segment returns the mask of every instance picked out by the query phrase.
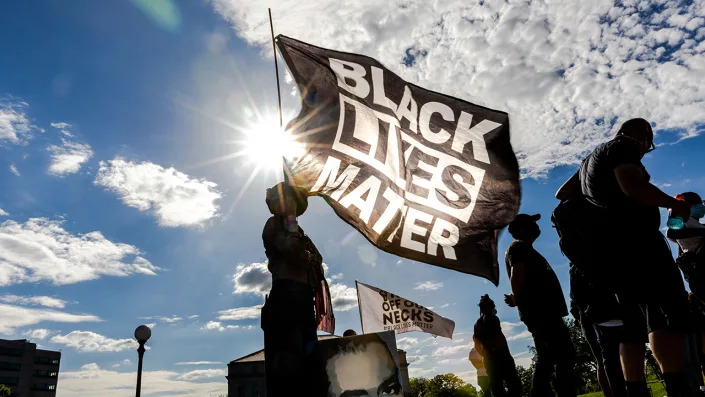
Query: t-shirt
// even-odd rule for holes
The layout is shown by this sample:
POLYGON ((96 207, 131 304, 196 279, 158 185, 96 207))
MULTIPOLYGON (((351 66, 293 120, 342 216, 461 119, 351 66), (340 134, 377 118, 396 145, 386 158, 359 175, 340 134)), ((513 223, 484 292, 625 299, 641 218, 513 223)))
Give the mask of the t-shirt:
POLYGON ((474 325, 474 336, 482 345, 487 354, 505 352, 509 351, 506 339, 501 329, 500 321, 496 315, 486 315, 481 315, 474 325))
POLYGON ((470 351, 469 355, 469 359, 477 371, 477 376, 487 376, 487 374, 482 355, 481 355, 474 346, 470 351))
POLYGON ((524 263, 525 282, 522 291, 515 297, 520 317, 523 321, 543 318, 562 317, 568 314, 567 308, 560 284, 554 272, 545 258, 535 250, 530 243, 515 239, 510 245, 505 255, 505 260, 508 274, 511 274, 512 267, 519 263, 524 263))
MULTIPOLYGON (((686 253, 692 251, 697 251, 705 242, 705 237, 693 237, 687 238, 677 239, 677 242, 683 252, 686 253)), ((685 224, 685 229, 700 229, 705 228, 705 225, 701 224, 699 220, 691 216, 685 224)))
POLYGON ((619 136, 614 139, 599 146, 582 162, 579 172, 582 192, 590 202, 600 207, 607 209, 616 222, 622 225, 630 225, 636 230, 642 227, 660 229, 660 215, 658 207, 643 205, 626 196, 622 190, 614 174, 615 167, 626 164, 633 164, 639 167, 648 181, 650 176, 641 162, 641 158, 638 148, 630 142, 628 138, 619 136))

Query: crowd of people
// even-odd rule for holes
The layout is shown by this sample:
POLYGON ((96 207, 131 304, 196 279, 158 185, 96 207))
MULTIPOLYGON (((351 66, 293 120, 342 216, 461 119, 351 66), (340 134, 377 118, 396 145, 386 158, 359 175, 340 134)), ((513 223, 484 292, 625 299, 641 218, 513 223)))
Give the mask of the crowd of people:
MULTIPOLYGON (((556 193, 559 203, 551 218, 560 238, 560 248, 570 262, 570 311, 584 334, 596 361, 599 383, 606 397, 649 397, 644 368, 647 341, 661 369, 668 397, 703 396, 703 378, 700 364, 705 356, 705 316, 703 312, 705 292, 705 226, 699 221, 705 214, 705 204, 698 194, 689 191, 672 198, 650 182, 650 176, 641 161, 645 154, 655 149, 652 127, 645 119, 632 119, 623 124, 614 138, 598 147, 584 159, 577 173, 567 180, 556 193), (682 228, 668 230, 666 237, 677 244, 680 253, 675 261, 668 243, 661 231, 660 208, 668 209, 672 218, 681 220, 682 228), (686 291, 682 278, 688 282, 691 294, 686 291)), ((539 236, 538 215, 519 214, 507 229, 513 238, 505 257, 512 293, 504 296, 506 304, 517 308, 521 319, 532 334, 536 350, 535 367, 530 393, 531 397, 561 396, 577 396, 574 372, 575 350, 563 318, 569 313, 558 279, 546 259, 534 249, 533 244, 539 236)), ((522 392, 515 364, 501 329, 494 302, 486 295, 480 299, 480 317, 475 324, 471 360, 478 370, 478 380, 485 396, 521 396, 522 392)))

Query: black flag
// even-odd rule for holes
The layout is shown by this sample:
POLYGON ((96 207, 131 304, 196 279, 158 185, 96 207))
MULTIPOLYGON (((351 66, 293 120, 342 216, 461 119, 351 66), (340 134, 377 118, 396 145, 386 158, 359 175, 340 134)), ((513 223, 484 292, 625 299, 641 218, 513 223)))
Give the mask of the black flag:
POLYGON ((286 164, 286 173, 294 184, 325 198, 339 216, 354 227, 376 246, 395 255, 484 277, 498 285, 497 242, 499 231, 515 217, 520 203, 519 168, 510 143, 508 114, 418 87, 405 81, 372 58, 316 47, 279 34, 276 43, 302 95, 302 111, 286 127, 306 149, 304 155, 286 164))

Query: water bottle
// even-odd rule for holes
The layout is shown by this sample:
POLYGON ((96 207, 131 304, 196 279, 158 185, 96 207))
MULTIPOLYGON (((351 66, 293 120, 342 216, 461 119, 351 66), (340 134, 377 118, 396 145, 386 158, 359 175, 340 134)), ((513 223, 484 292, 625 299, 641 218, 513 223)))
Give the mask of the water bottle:
POLYGON ((683 218, 682 217, 671 214, 668 219, 667 222, 667 227, 672 230, 679 230, 684 228, 685 222, 683 218))

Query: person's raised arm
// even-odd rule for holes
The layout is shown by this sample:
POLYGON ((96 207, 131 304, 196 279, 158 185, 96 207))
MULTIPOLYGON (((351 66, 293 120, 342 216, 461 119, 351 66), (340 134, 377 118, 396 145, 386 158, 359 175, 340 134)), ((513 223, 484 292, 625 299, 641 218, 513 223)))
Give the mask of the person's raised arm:
POLYGON ((674 213, 686 219, 689 217, 690 205, 682 201, 676 199, 668 195, 652 184, 647 181, 641 168, 634 164, 627 163, 617 166, 614 170, 614 174, 621 189, 626 196, 642 204, 650 206, 672 209, 674 213))
POLYGON ((569 178, 569 179, 565 181, 557 191, 555 195, 556 198, 561 201, 567 200, 581 194, 581 189, 579 177, 578 173, 576 173, 569 178))

